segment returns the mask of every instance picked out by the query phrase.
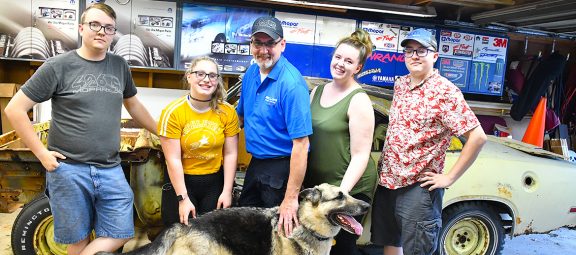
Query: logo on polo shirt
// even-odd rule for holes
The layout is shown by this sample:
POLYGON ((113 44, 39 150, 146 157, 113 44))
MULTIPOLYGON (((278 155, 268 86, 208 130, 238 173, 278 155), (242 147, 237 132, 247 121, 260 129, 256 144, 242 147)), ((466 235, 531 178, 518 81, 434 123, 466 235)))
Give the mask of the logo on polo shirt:
POLYGON ((265 100, 266 104, 272 106, 276 104, 278 100, 277 98, 273 98, 269 96, 265 96, 265 100))

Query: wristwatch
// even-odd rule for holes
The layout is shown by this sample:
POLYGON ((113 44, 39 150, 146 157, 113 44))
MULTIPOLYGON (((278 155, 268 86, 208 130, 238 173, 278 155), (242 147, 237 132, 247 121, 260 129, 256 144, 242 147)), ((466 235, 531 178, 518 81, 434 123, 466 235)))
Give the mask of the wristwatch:
POLYGON ((187 198, 187 195, 185 194, 181 195, 177 195, 177 198, 179 202, 182 201, 187 198))

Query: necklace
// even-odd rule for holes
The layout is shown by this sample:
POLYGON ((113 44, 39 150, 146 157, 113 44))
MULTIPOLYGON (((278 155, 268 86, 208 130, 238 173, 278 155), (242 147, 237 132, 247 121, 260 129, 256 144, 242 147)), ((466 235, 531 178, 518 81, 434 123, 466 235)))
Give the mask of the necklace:
POLYGON ((195 101, 202 102, 209 102, 213 99, 211 98, 207 100, 203 100, 195 98, 190 95, 189 96, 190 98, 195 101))

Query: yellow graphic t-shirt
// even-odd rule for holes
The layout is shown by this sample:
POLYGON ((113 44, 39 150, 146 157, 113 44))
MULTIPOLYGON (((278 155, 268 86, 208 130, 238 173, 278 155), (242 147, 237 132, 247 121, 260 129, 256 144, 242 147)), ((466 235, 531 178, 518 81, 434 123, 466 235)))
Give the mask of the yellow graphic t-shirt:
POLYGON ((238 117, 234 107, 227 103, 219 104, 220 111, 217 112, 211 109, 205 112, 198 112, 189 103, 188 96, 184 96, 170 103, 162 112, 158 125, 158 135, 174 139, 180 139, 182 161, 184 173, 190 175, 202 175, 216 173, 222 164, 223 158, 223 148, 225 137, 232 137, 240 132, 238 117))

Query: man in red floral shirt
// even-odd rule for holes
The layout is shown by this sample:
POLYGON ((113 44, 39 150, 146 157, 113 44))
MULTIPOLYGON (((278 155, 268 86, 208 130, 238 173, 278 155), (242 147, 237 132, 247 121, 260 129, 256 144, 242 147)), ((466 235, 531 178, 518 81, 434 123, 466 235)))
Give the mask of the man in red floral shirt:
POLYGON ((442 199, 445 188, 453 184, 474 161, 486 140, 485 135, 478 120, 466 102, 461 92, 453 83, 441 76, 433 66, 438 58, 437 43, 433 34, 425 29, 415 29, 400 44, 404 47, 405 61, 409 74, 398 79, 394 87, 394 96, 389 117, 389 125, 384 148, 379 166, 379 184, 374 199, 372 213, 372 243, 384 246, 384 255, 397 254, 432 254, 436 249, 441 222, 442 199), (448 173, 443 174, 445 155, 452 135, 465 136, 467 141, 458 160, 448 173))

